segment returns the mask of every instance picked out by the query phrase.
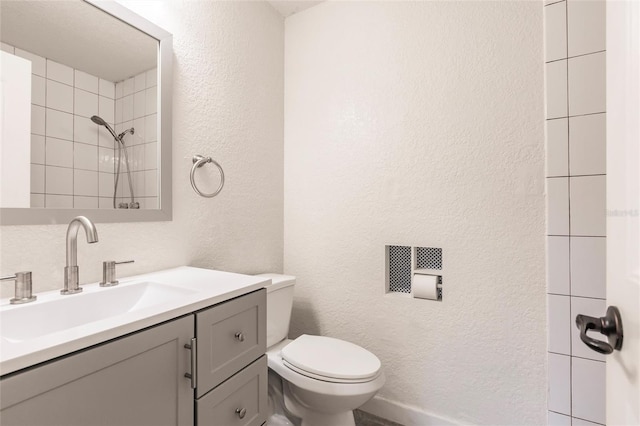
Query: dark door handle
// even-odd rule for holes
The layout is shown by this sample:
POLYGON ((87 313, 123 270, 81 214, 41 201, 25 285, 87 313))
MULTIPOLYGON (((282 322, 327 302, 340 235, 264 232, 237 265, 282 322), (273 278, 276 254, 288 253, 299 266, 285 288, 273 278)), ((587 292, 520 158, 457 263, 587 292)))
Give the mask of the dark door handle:
POLYGON ((588 347, 597 352, 604 354, 609 354, 616 350, 622 349, 623 336, 622 323, 619 311, 616 306, 610 306, 607 310, 605 317, 596 318, 580 314, 576 316, 576 324, 580 331, 580 338, 588 347), (588 330, 594 330, 608 337, 608 343, 603 341, 592 338, 587 335, 588 330))

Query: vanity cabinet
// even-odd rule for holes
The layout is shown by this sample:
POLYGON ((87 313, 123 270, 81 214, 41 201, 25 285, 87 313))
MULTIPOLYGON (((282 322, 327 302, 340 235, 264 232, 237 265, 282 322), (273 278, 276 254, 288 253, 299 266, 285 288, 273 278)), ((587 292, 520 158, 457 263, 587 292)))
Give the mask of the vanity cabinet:
POLYGON ((73 426, 106 425, 139 426, 184 425, 193 424, 193 393, 184 374, 189 368, 189 353, 182 347, 193 335, 193 316, 187 316, 62 358, 0 380, 1 404, 0 420, 3 426, 16 425, 60 425, 73 426))
POLYGON ((267 405, 266 316, 266 291, 262 289, 181 317, 3 377, 0 381, 0 421, 3 426, 18 425, 115 426, 210 425, 258 426, 266 421, 267 405))

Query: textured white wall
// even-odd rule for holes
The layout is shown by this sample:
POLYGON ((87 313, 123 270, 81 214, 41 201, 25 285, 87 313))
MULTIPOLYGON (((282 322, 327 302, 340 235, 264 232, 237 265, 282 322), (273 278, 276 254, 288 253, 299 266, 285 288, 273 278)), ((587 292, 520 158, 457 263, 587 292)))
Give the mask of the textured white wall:
MULTIPOLYGON (((101 261, 111 259, 136 259, 136 264, 123 266, 117 272, 122 276, 186 264, 249 273, 281 270, 283 250, 283 18, 268 4, 261 2, 224 2, 122 1, 125 5, 171 32, 174 37, 173 169, 174 218, 171 222, 133 224, 97 224, 100 242, 89 246, 80 234, 79 259, 81 282, 98 281, 101 277, 101 261), (191 189, 188 176, 191 165, 191 156, 197 153, 213 156, 224 166, 227 180, 223 192, 214 199, 199 198, 191 189)), ((38 292, 62 287, 66 226, 62 225, 0 227, 0 271, 4 274, 25 270, 34 271, 34 290, 38 292)), ((13 291, 11 283, 2 283, 2 294, 5 298, 13 291)))
POLYGON ((544 160, 542 38, 542 5, 537 2, 327 2, 288 18, 285 23, 285 272, 298 276, 291 334, 316 333, 343 338, 367 347, 381 358, 389 381, 380 393, 383 398, 462 423, 491 424, 543 424, 546 420, 545 209, 543 194, 544 160), (444 299, 442 303, 384 294, 384 244, 418 245, 444 248, 444 299))

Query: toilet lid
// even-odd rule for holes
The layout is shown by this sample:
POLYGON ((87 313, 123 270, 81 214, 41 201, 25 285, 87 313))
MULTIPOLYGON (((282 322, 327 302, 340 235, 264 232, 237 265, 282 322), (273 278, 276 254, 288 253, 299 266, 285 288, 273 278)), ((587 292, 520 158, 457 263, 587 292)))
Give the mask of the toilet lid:
POLYGON ((281 353, 282 359, 295 368, 315 375, 328 378, 358 381, 375 377, 381 368, 381 363, 375 355, 363 348, 352 343, 338 339, 322 336, 301 335, 282 349, 281 353))

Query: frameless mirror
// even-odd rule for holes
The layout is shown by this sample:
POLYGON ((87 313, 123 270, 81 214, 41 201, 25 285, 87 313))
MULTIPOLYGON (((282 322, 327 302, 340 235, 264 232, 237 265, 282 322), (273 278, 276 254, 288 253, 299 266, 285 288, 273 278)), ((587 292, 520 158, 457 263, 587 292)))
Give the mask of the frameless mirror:
POLYGON ((36 0, 3 1, 0 5, 2 127, 0 145, 0 218, 1 224, 65 223, 78 214, 84 214, 99 222, 171 220, 171 35, 123 6, 111 1, 68 0, 51 2, 36 0))

